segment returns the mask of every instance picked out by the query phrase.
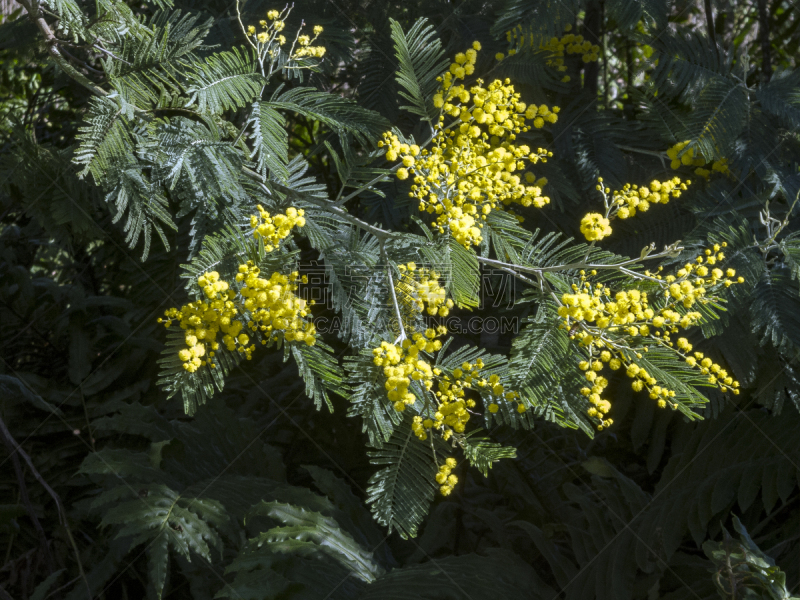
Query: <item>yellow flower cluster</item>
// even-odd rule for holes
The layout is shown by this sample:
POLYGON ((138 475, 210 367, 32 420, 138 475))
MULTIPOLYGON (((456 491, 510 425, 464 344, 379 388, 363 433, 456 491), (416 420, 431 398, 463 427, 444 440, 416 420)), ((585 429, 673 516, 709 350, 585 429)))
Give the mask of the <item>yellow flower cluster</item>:
MULTIPOLYGON (((206 299, 175 308, 168 309, 165 313, 166 319, 159 318, 158 322, 168 328, 176 321, 186 332, 186 346, 178 354, 187 372, 194 373, 202 366, 217 367, 213 359, 219 347, 218 334, 222 333, 222 342, 229 351, 239 351, 249 360, 255 348, 250 336, 242 331, 246 327, 263 336, 260 342, 264 345, 277 333, 289 342, 296 341, 312 345, 316 342, 314 325, 303 320, 308 314, 306 303, 295 295, 298 281, 307 282, 296 271, 287 276, 275 272, 267 279, 259 278, 259 268, 249 261, 239 266, 235 279, 239 288, 238 294, 216 271, 207 272, 198 277, 197 282, 206 299)), ((259 215, 252 215, 250 220, 256 238, 264 238, 266 251, 271 251, 288 236, 294 226, 302 227, 305 223, 302 210, 288 208, 285 215, 272 216, 258 205, 259 215)))
MULTIPOLYGON (((498 375, 492 374, 487 378, 481 374, 484 364, 480 358, 473 363, 464 362, 461 366, 448 373, 430 363, 421 353, 431 354, 440 350, 442 345, 438 338, 446 333, 446 327, 428 328, 424 334, 418 332, 398 345, 383 341, 378 348, 373 349, 373 360, 376 365, 383 367, 387 396, 396 411, 401 412, 416 402, 416 397, 409 389, 413 381, 418 381, 425 392, 431 392, 436 401, 435 411, 428 419, 415 415, 412 427, 415 434, 420 440, 426 440, 430 430, 439 430, 444 440, 449 440, 454 433, 463 433, 470 418, 470 410, 476 406, 475 401, 466 397, 466 390, 485 388, 497 401, 518 402, 517 411, 523 413, 526 409, 517 392, 505 391, 498 375)), ((498 411, 499 406, 496 401, 488 405, 488 410, 494 414, 498 411)))
POLYGON ((691 182, 682 183, 679 177, 661 182, 654 180, 647 186, 640 187, 635 184, 625 184, 622 190, 613 192, 612 205, 617 211, 612 210, 611 217, 615 216, 624 219, 634 216, 637 211, 646 212, 652 203, 668 204, 670 197, 678 198, 691 182))
POLYGON ((639 186, 635 184, 625 184, 621 190, 612 192, 609 188, 603 186, 603 179, 599 176, 596 189, 602 193, 606 210, 605 216, 599 213, 588 213, 581 221, 580 230, 588 241, 599 241, 613 233, 609 223, 616 218, 625 219, 632 217, 638 212, 646 212, 653 203, 667 204, 672 196, 678 198, 691 182, 682 183, 678 176, 662 182, 655 180, 647 186, 639 186))
POLYGON ((662 307, 652 308, 647 293, 635 289, 612 294, 609 288, 600 283, 593 285, 587 280, 585 271, 581 271, 581 285, 573 284, 573 293, 563 293, 558 313, 563 319, 562 327, 569 330, 571 339, 576 339, 589 352, 590 360, 582 361, 579 365, 591 387, 582 387, 581 392, 592 404, 588 414, 599 419, 598 430, 608 426, 614 421, 605 418, 612 405, 600 396, 609 382, 599 374, 607 364, 612 371, 624 367, 628 376, 634 379, 632 386, 635 392, 647 388, 652 399, 658 399, 659 407, 678 406, 672 399, 676 394, 635 362, 642 354, 631 346, 637 344, 645 354, 652 345, 668 348, 684 359, 689 366, 696 367, 724 392, 730 389, 738 395, 738 385, 721 367, 699 353, 688 355, 692 347, 684 337, 673 342, 670 336, 699 323, 703 315, 697 311, 679 312, 675 308, 689 309, 696 303, 705 303, 711 300, 708 296, 714 288, 744 282, 741 276, 734 282, 735 270, 724 270, 714 266, 726 257, 722 251, 723 243, 705 251, 672 275, 663 276, 644 272, 648 277, 661 284, 663 291, 662 307))
MULTIPOLYGON (((505 390, 498 375, 494 374, 485 377, 481 372, 485 364, 478 358, 475 363, 463 362, 461 367, 453 370, 451 375, 438 368, 433 368, 433 377, 437 378, 435 396, 438 406, 431 418, 414 417, 414 432, 421 441, 427 439, 427 432, 433 429, 441 431, 442 438, 446 441, 450 439, 454 433, 463 433, 470 418, 470 411, 476 404, 474 400, 465 397, 466 390, 486 389, 495 399, 487 405, 487 410, 492 413, 498 413, 500 401, 515 402, 517 412, 523 413, 527 410, 525 404, 520 401, 518 392, 505 390)), ((425 388, 430 391, 432 386, 425 388)))
MULTIPOLYGON (((304 342, 308 345, 314 345, 316 341, 316 331, 313 323, 302 320, 309 314, 306 301, 297 297, 294 293, 298 288, 298 281, 307 283, 305 276, 301 277, 296 271, 286 275, 274 273, 267 279, 259 277, 260 271, 251 261, 241 266, 235 280, 243 284, 241 291, 244 309, 251 315, 247 324, 250 330, 260 333, 266 337, 261 342, 264 346, 274 333, 280 333, 286 341, 304 342)), ((252 344, 245 352, 248 360, 256 346, 252 344)), ((223 337, 223 341, 231 349, 231 340, 223 337)), ((240 334, 239 343, 247 344, 240 334)))
POLYGON ((257 32, 256 27, 252 25, 247 27, 247 35, 253 39, 259 52, 264 48, 270 47, 274 42, 278 45, 282 45, 286 43, 286 37, 279 33, 285 29, 285 20, 291 11, 291 7, 280 12, 276 10, 270 10, 266 13, 269 21, 265 20, 258 21, 263 31, 257 32))
POLYGON ((729 171, 727 160, 724 158, 713 162, 711 170, 704 168, 707 164, 704 158, 700 155, 695 156, 695 148, 690 148, 681 154, 684 149, 690 142, 689 140, 677 143, 667 150, 667 155, 671 160, 670 166, 674 170, 678 169, 682 166, 692 166, 696 167, 694 173, 708 179, 712 172, 717 172, 728 175, 729 171))
POLYGON ((605 353, 601 353, 601 360, 587 361, 581 361, 578 366, 583 371, 585 371, 584 375, 588 383, 592 387, 582 387, 580 391, 581 394, 588 397, 592 407, 588 409, 587 414, 591 417, 595 417, 599 420, 598 429, 601 430, 613 424, 613 419, 609 418, 605 418, 611 408, 611 404, 607 399, 603 399, 601 396, 608 384, 608 379, 598 373, 603 369, 603 358, 607 362, 612 361, 610 352, 606 351, 605 353))
POLYGON ((540 186, 532 172, 522 177, 514 172, 525 169, 527 159, 534 163, 553 155, 541 148, 534 152, 526 145, 515 145, 516 134, 557 122, 558 107, 525 105, 509 80, 496 80, 484 88, 480 78, 470 89, 458 82, 474 71, 474 65, 480 44, 476 42, 471 49, 457 55, 448 72, 440 78, 441 87, 434 97, 434 105, 456 120, 445 126, 445 117, 441 116, 436 126, 430 150, 403 143, 390 131, 378 145, 386 148, 387 160, 401 159, 403 165, 396 173, 401 181, 414 174, 410 196, 419 200, 419 210, 437 215, 435 224, 441 234, 448 230, 465 248, 482 242, 481 230, 487 215, 501 203, 508 205, 513 203, 540 208, 549 203, 540 186))
POLYGON ((448 496, 452 491, 458 480, 457 476, 451 474, 452 469, 457 466, 457 461, 452 457, 446 459, 445 463, 441 465, 435 478, 437 483, 440 484, 440 491, 443 496, 448 496))
POLYGON ((265 250, 269 252, 279 245, 280 241, 286 238, 290 234, 293 227, 302 227, 305 225, 304 212, 302 209, 296 209, 292 207, 286 209, 285 215, 279 214, 272 216, 260 205, 256 206, 260 215, 251 215, 250 220, 250 224, 254 229, 254 237, 258 239, 263 239, 265 244, 265 250))
POLYGON ((397 266, 402 275, 396 286, 396 290, 399 294, 400 302, 411 307, 415 311, 419 313, 425 312, 432 316, 447 317, 454 304, 451 299, 446 298, 446 289, 439 284, 439 276, 436 272, 423 267, 419 267, 413 262, 397 266))
MULTIPOLYGON (((281 33, 285 28, 287 19, 292 9, 289 5, 283 11, 273 10, 267 11, 267 20, 258 21, 262 31, 258 32, 255 26, 251 25, 246 28, 247 36, 253 39, 251 43, 261 57, 263 52, 274 58, 277 54, 277 48, 287 43, 286 37, 281 33)), ((323 31, 323 27, 318 25, 313 27, 314 38, 307 35, 301 35, 304 22, 297 32, 296 37, 289 52, 292 58, 311 57, 322 58, 326 51, 325 47, 312 45, 323 31)))
POLYGON ((581 219, 580 230, 587 240, 592 241, 598 241, 611 234, 612 232, 609 219, 598 213, 588 213, 581 219))
POLYGON ((408 406, 414 404, 416 396, 408 390, 412 380, 419 381, 426 390, 432 389, 434 372, 428 361, 418 355, 422 351, 430 353, 441 350, 441 342, 435 338, 446 333, 446 328, 442 325, 436 329, 429 329, 423 334, 418 332, 413 334, 411 338, 403 340, 399 346, 385 341, 381 343, 380 347, 373 349, 374 363, 378 366, 382 366, 386 378, 385 387, 388 399, 392 402, 395 410, 402 411, 408 406))
POLYGON ((250 360, 256 347, 248 334, 243 332, 245 325, 241 317, 249 313, 251 317, 246 326, 254 332, 259 331, 267 337, 260 342, 265 346, 273 333, 280 333, 286 341, 303 341, 310 346, 316 342, 314 324, 302 321, 307 314, 305 301, 296 297, 293 292, 297 289, 298 273, 293 271, 288 277, 274 272, 268 281, 258 277, 259 270, 251 262, 240 266, 236 281, 243 284, 238 295, 215 271, 204 273, 196 281, 208 299, 165 310, 166 319, 157 319, 169 329, 174 320, 186 331, 185 340, 187 347, 178 352, 184 369, 193 374, 202 366, 217 367, 212 359, 219 347, 218 334, 222 333, 222 342, 229 351, 238 351, 250 360))
POLYGON ((313 27, 314 36, 313 38, 307 35, 299 35, 297 39, 298 49, 294 51, 293 56, 295 58, 299 58, 307 56, 311 57, 322 58, 326 52, 326 48, 323 46, 314 46, 312 45, 323 30, 321 26, 318 25, 313 27))
POLYGON ((241 330, 242 323, 234 318, 238 312, 234 302, 235 292, 229 289, 227 282, 220 280, 219 274, 215 271, 206 273, 198 278, 198 283, 209 300, 190 303, 178 309, 172 308, 165 311, 166 319, 158 319, 158 323, 163 323, 168 329, 174 320, 186 331, 185 340, 187 347, 179 351, 178 355, 183 363, 183 368, 192 374, 202 366, 208 365, 212 368, 216 367, 213 358, 218 347, 217 336, 220 330, 226 335, 233 335, 234 340, 241 330))
MULTIPOLYGON (((546 63, 560 72, 564 72, 568 69, 564 64, 565 55, 575 55, 580 54, 584 63, 594 62, 598 60, 600 47, 583 38, 583 36, 570 33, 573 26, 569 24, 564 28, 565 34, 561 38, 553 37, 548 42, 539 44, 539 49, 551 52, 554 56, 546 63)), ((534 47, 535 39, 534 35, 527 36, 523 31, 523 26, 519 24, 516 28, 506 33, 507 40, 519 47, 525 46, 534 47)), ((563 83, 570 81, 570 77, 565 75, 562 79, 563 83)), ((513 56, 516 52, 516 48, 508 51, 509 56, 513 56)), ((498 60, 502 60, 504 55, 500 54, 498 60)))

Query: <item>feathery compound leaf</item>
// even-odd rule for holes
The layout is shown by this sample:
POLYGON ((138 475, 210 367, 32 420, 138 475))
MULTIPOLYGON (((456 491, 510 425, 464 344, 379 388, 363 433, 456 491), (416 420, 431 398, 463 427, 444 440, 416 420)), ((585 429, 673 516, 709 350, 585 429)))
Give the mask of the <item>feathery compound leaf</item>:
POLYGON ((656 89, 676 96, 681 95, 690 100, 693 95, 700 92, 711 80, 724 79, 731 84, 737 83, 731 76, 733 53, 718 52, 712 45, 709 39, 697 31, 687 36, 679 36, 659 35, 649 43, 658 51, 656 58, 658 62, 652 77, 656 89))
POLYGON ((351 575, 369 583, 373 581, 385 571, 375 561, 371 552, 365 549, 353 539, 351 535, 342 529, 335 519, 300 507, 278 502, 262 502, 253 509, 252 514, 267 516, 285 524, 287 526, 273 528, 248 541, 248 545, 253 551, 257 548, 263 551, 307 556, 324 555, 338 562, 348 570, 351 575))
POLYGON ((747 89, 741 84, 715 77, 702 89, 696 97, 689 131, 699 150, 707 160, 723 157, 740 133, 750 108, 750 103, 747 89))
POLYGON ((466 435, 463 440, 462 447, 466 457, 472 466, 476 467, 485 477, 488 477, 488 472, 494 463, 504 458, 516 458, 516 448, 502 445, 492 441, 488 438, 480 435, 483 430, 475 430, 466 435))
POLYGON ((347 379, 352 390, 349 397, 350 405, 348 416, 357 416, 362 418, 362 431, 368 434, 370 446, 379 448, 391 438, 395 427, 402 419, 402 415, 393 409, 392 403, 388 400, 384 386, 385 380, 383 368, 374 364, 374 357, 370 349, 366 348, 360 351, 359 355, 345 358, 345 368, 347 372, 347 379))
POLYGON ((497 38, 522 24, 522 35, 529 36, 536 45, 553 37, 562 35, 566 25, 574 23, 576 14, 582 9, 582 2, 578 0, 561 0, 557 2, 532 2, 528 0, 509 0, 505 5, 497 20, 492 27, 492 32, 497 38))
POLYGON ((403 32, 402 26, 394 19, 390 19, 392 38, 399 63, 396 79, 405 90, 398 93, 412 104, 400 107, 431 122, 440 112, 433 106, 432 97, 438 86, 436 78, 442 74, 447 67, 448 63, 434 27, 426 24, 428 19, 422 18, 417 20, 407 34, 403 32))
POLYGON ((243 107, 257 97, 266 82, 263 76, 256 71, 258 65, 249 50, 240 52, 237 47, 230 52, 221 52, 193 64, 193 69, 188 76, 190 86, 186 92, 191 95, 190 105, 196 103, 199 112, 215 114, 243 107))
POLYGON ((429 444, 421 442, 414 434, 411 425, 413 416, 407 410, 403 415, 403 420, 395 428, 390 439, 384 443, 382 447, 368 452, 371 464, 386 466, 371 477, 369 481, 367 503, 372 505, 372 511, 375 518, 380 524, 388 527, 390 532, 395 528, 404 539, 416 536, 418 527, 427 513, 436 489, 435 476, 437 472, 437 465, 429 444))
POLYGON ((584 415, 589 406, 579 391, 584 382, 571 355, 568 333, 557 326, 557 318, 554 305, 542 304, 535 319, 530 319, 513 341, 509 361, 509 373, 512 389, 519 389, 522 399, 533 409, 520 416, 531 420, 522 420, 523 425, 532 426, 532 415, 572 428, 581 428, 587 435, 592 435, 593 428, 584 415))
POLYGON ((480 304, 480 274, 478 260, 473 252, 464 248, 452 235, 438 237, 435 244, 421 246, 420 251, 432 268, 445 280, 445 284, 448 294, 460 308, 474 308, 480 304))
POLYGON ((783 265, 770 270, 765 270, 760 280, 753 291, 753 300, 750 309, 753 331, 762 335, 761 344, 765 345, 768 341, 778 348, 789 351, 800 348, 800 295, 797 283, 793 281, 791 270, 783 265))
POLYGON ((303 343, 291 343, 291 352, 297 364, 299 373, 305 382, 306 393, 315 403, 317 410, 322 408, 323 399, 329 410, 333 413, 333 405, 328 395, 330 391, 345 397, 347 389, 343 382, 342 370, 333 354, 333 349, 323 342, 318 340, 315 345, 309 346, 303 343))
POLYGON ((378 113, 361 107, 353 101, 334 94, 323 92, 307 87, 298 87, 287 91, 277 96, 273 96, 268 102, 262 103, 273 108, 301 114, 309 118, 320 121, 341 135, 349 133, 356 137, 361 143, 366 145, 369 141, 377 139, 392 126, 378 113))
POLYGON ((81 126, 76 137, 81 143, 73 158, 73 163, 85 166, 77 175, 82 179, 87 173, 91 172, 96 183, 101 186, 112 171, 112 165, 132 158, 133 142, 126 126, 126 104, 120 96, 113 97, 90 97, 90 106, 85 118, 87 125, 81 126))
POLYGON ((207 561, 211 560, 210 545, 222 550, 222 541, 218 531, 228 525, 228 518, 221 504, 210 499, 184 497, 168 487, 160 484, 145 484, 136 490, 129 485, 122 485, 112 490, 113 496, 102 495, 93 502, 94 509, 107 504, 101 526, 113 525, 117 531, 117 538, 129 538, 128 551, 143 543, 148 545, 148 562, 153 584, 156 588, 156 594, 160 599, 168 570, 169 548, 190 561, 193 553, 199 555, 207 561))
POLYGON ((177 227, 168 209, 168 200, 144 173, 140 165, 127 163, 115 165, 109 182, 113 187, 105 198, 106 202, 115 206, 116 212, 111 223, 118 223, 127 211, 127 218, 122 230, 127 234, 125 241, 131 249, 136 246, 141 235, 144 239, 144 246, 141 260, 145 261, 149 253, 152 231, 157 233, 165 249, 169 250, 170 246, 161 225, 177 231, 177 227))
POLYGON ((254 148, 251 158, 255 158, 260 172, 264 174, 268 170, 282 179, 288 179, 289 172, 286 166, 289 160, 288 155, 288 134, 286 130, 286 120, 277 110, 262 102, 254 102, 247 124, 252 126, 252 132, 251 139, 253 140, 254 148))
POLYGON ((800 94, 797 93, 800 86, 800 71, 779 71, 773 75, 768 84, 760 87, 756 92, 756 96, 760 104, 767 113, 780 119, 786 127, 795 129, 800 127, 800 94))
POLYGON ((785 261, 791 272, 793 280, 799 278, 800 278, 800 237, 790 236, 781 242, 780 248, 783 253, 785 261))
POLYGON ((126 101, 144 109, 150 109, 156 106, 172 106, 175 101, 183 103, 186 98, 178 98, 183 94, 192 53, 200 46, 213 22, 212 17, 201 21, 201 14, 183 13, 179 10, 156 13, 147 25, 127 35, 113 48, 115 56, 105 58, 103 65, 112 86, 126 101))

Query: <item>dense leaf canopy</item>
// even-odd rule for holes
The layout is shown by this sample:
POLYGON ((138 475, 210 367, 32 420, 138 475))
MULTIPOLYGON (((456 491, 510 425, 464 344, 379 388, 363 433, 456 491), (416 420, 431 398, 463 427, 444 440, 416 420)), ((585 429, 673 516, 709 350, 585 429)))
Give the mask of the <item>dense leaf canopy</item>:
POLYGON ((23 0, 0 26, 0 598, 379 599, 577 599, 790 598, 800 596, 800 220, 800 6, 787 0, 577 0, 419 1, 302 0, 284 8, 257 1, 23 0))

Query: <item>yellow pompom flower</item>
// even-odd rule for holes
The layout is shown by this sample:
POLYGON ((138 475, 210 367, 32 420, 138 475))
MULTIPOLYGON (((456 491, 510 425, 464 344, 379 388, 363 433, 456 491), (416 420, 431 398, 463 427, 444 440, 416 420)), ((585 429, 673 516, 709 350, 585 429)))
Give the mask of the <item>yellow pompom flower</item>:
POLYGON ((598 241, 611 234, 612 231, 608 220, 598 213, 588 213, 582 218, 580 228, 581 233, 590 241, 598 241))

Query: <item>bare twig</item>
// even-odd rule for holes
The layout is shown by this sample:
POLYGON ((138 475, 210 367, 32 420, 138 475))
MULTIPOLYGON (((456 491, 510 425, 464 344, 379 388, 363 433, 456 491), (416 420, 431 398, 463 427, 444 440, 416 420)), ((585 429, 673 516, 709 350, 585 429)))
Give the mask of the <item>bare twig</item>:
MULTIPOLYGON (((86 586, 90 599, 91 597, 91 589, 87 580, 78 549, 69 526, 66 513, 59 497, 49 484, 43 478, 34 465, 30 457, 14 439, 1 417, 0 420, 0 434, 14 462, 23 497, 27 497, 27 492, 17 456, 21 456, 25 461, 31 473, 53 499, 56 505, 60 522, 64 527, 76 560, 80 575, 86 586)), ((39 523, 28 500, 25 506, 30 506, 29 511, 35 526, 39 523)), ((46 555, 53 571, 52 564, 52 559, 49 554, 50 549, 46 548, 46 555)), ((44 536, 43 529, 40 535, 44 536)), ((38 529, 42 529, 40 523, 38 529)))
POLYGON ((558 265, 546 267, 530 267, 522 265, 517 265, 483 257, 477 256, 478 261, 489 265, 514 269, 519 271, 537 274, 545 272, 570 270, 579 269, 591 269, 600 270, 619 269, 626 266, 639 263, 645 260, 650 260, 672 255, 681 248, 675 247, 668 247, 662 252, 656 254, 644 253, 640 258, 632 259, 618 263, 604 264, 595 264, 584 262, 571 263, 563 265, 558 265))
MULTIPOLYGON (((310 203, 365 231, 370 233, 380 240, 385 240, 395 235, 394 232, 388 231, 372 225, 347 213, 345 210, 327 201, 322 200, 307 196, 302 196, 290 189, 276 184, 276 187, 279 191, 297 199, 298 201, 310 203)), ((261 175, 247 168, 243 168, 242 172, 246 175, 257 181, 264 192, 271 196, 271 191, 270 191, 261 175)))
POLYGON ((3 440, 10 454, 19 486, 20 498, 33 524, 37 534, 47 566, 48 573, 53 573, 55 570, 55 564, 49 546, 49 542, 30 499, 25 482, 24 474, 17 455, 14 451, 14 447, 11 442, 10 433, 7 437, 5 428, 3 425, 3 440))
POLYGON ((385 240, 382 239, 380 243, 380 254, 385 266, 386 267, 389 281, 389 287, 396 316, 398 323, 400 334, 395 343, 401 342, 406 339, 406 335, 403 324, 402 316, 397 299, 390 265, 385 250, 385 240))
POLYGON ((131 63, 115 55, 101 46, 95 42, 92 45, 92 47, 104 53, 113 58, 130 66, 134 66, 131 63))
POLYGON ((760 41, 762 53, 762 83, 765 84, 770 81, 772 71, 771 62, 771 46, 769 36, 769 14, 767 4, 767 0, 758 0, 759 25, 758 34, 760 41))
POLYGON ((47 23, 43 17, 37 0, 20 0, 20 4, 25 8, 28 13, 30 19, 39 30, 44 38, 47 51, 50 56, 66 74, 96 95, 101 96, 107 96, 108 92, 97 86, 90 80, 71 65, 67 59, 63 56, 59 47, 59 41, 55 36, 47 23))
POLYGON ((61 50, 66 56, 82 66, 84 68, 96 74, 104 75, 103 71, 101 71, 90 66, 84 61, 73 55, 65 48, 62 47, 61 50))
POLYGON ((715 31, 712 8, 711 0, 704 0, 705 13, 708 31, 710 39, 716 50, 716 44, 715 31))

